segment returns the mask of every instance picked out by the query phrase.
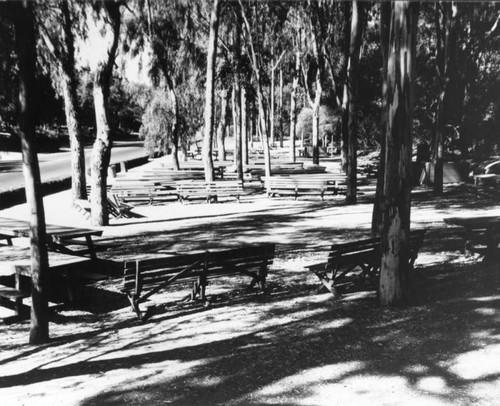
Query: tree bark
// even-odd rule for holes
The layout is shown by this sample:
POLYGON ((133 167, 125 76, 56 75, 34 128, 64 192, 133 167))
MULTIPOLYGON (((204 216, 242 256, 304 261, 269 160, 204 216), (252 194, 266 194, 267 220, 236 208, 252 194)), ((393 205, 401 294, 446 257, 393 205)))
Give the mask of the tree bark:
MULTIPOLYGON (((271 165, 268 134, 266 123, 266 117, 264 99, 261 77, 260 73, 261 69, 254 47, 251 28, 245 14, 245 10, 241 0, 239 0, 241 14, 246 30, 248 40, 250 59, 251 57, 252 68, 256 84, 257 97, 259 117, 259 127, 262 139, 262 144, 264 152, 265 166, 265 174, 266 178, 271 178, 271 165)), ((269 185, 267 181, 265 185, 269 185)))
POLYGON ((247 109, 246 89, 243 85, 241 88, 241 131, 240 129, 242 144, 242 160, 244 165, 248 165, 249 161, 248 146, 248 128, 247 109))
POLYGON ((411 170, 413 99, 414 73, 415 65, 416 31, 418 19, 418 4, 407 1, 399 1, 391 4, 392 8, 387 69, 387 106, 388 110, 386 136, 386 156, 384 186, 384 203, 381 270, 379 292, 379 298, 382 305, 398 305, 408 300, 408 270, 411 190, 411 170))
POLYGON ((107 55, 107 60, 98 63, 94 76, 94 87, 93 91, 95 115, 96 119, 96 137, 91 156, 91 221, 94 226, 104 226, 109 224, 109 217, 107 205, 107 169, 109 165, 112 144, 108 116, 108 102, 112 72, 115 61, 121 23, 120 8, 120 4, 115 2, 105 1, 103 5, 106 15, 106 20, 105 24, 111 24, 111 43, 107 55))
POLYGON ((278 112, 279 124, 278 129, 279 127, 279 135, 278 133, 280 149, 281 148, 283 148, 283 94, 283 70, 282 66, 280 66, 279 75, 279 99, 278 112))
POLYGON ((291 92, 290 107, 290 160, 294 163, 296 160, 296 135, 297 113, 296 101, 297 99, 297 90, 299 81, 300 61, 300 53, 297 51, 295 54, 295 65, 293 73, 292 86, 291 92))
POLYGON ((450 71, 455 62, 456 48, 456 19, 457 7, 455 3, 443 2, 436 3, 436 19, 438 43, 436 47, 436 60, 439 84, 438 107, 436 117, 436 128, 434 148, 434 174, 433 191, 435 195, 441 195, 443 191, 443 174, 444 158, 443 153, 444 145, 444 134, 447 122, 448 116, 446 109, 447 103, 449 96, 451 76, 450 71))
POLYGON ((35 135, 35 99, 36 79, 35 75, 36 67, 36 42, 34 26, 33 2, 26 2, 10 3, 8 7, 12 7, 9 13, 13 18, 15 33, 15 48, 18 59, 19 73, 19 94, 18 103, 19 135, 21 139, 26 198, 29 210, 30 234, 31 278, 31 319, 29 344, 41 344, 49 341, 48 303, 45 291, 48 269, 48 262, 46 228, 38 158, 34 147, 35 135))
POLYGON ((242 157, 242 148, 241 125, 241 97, 240 86, 239 82, 236 78, 233 84, 232 97, 233 123, 234 151, 234 162, 239 180, 243 180, 242 157))
POLYGON ((63 78, 62 82, 66 121, 68 130, 71 154, 72 182, 72 200, 83 199, 87 199, 84 148, 80 120, 80 110, 78 101, 77 90, 78 85, 75 68, 75 40, 72 29, 72 22, 69 9, 69 5, 67 0, 63 0, 61 3, 64 24, 63 28, 64 32, 64 39, 66 47, 66 52, 61 64, 62 66, 63 78))
POLYGON ((228 123, 228 113, 230 92, 226 89, 221 90, 221 108, 220 119, 217 131, 217 139, 219 159, 222 161, 226 160, 226 154, 225 141, 228 123))
POLYGON ((389 39, 389 32, 391 16, 391 4, 388 2, 381 3, 380 20, 380 38, 382 57, 382 95, 381 100, 382 104, 381 111, 381 126, 380 149, 380 155, 377 176, 377 181, 375 199, 373 209, 371 231, 374 236, 380 236, 382 229, 383 199, 386 147, 387 111, 387 67, 389 39))
POLYGON ((351 24, 349 54, 347 73, 347 87, 348 93, 347 97, 348 105, 348 126, 347 181, 346 204, 355 204, 357 199, 357 146, 358 128, 357 109, 359 65, 360 51, 363 28, 363 7, 358 1, 353 0, 352 5, 351 24))
POLYGON ((205 173, 205 178, 208 183, 214 180, 214 169, 212 155, 213 124, 214 120, 214 88, 216 55, 218 32, 220 8, 221 3, 220 0, 214 0, 213 2, 210 21, 209 40, 207 56, 207 69, 206 80, 205 99, 204 122, 204 138, 202 151, 205 173))
POLYGON ((178 158, 179 150, 179 133, 178 129, 179 117, 179 113, 178 100, 175 88, 169 74, 165 71, 164 73, 166 78, 167 89, 167 96, 170 102, 169 104, 173 111, 173 116, 174 118, 171 126, 172 140, 172 163, 175 170, 180 170, 179 157, 178 158))

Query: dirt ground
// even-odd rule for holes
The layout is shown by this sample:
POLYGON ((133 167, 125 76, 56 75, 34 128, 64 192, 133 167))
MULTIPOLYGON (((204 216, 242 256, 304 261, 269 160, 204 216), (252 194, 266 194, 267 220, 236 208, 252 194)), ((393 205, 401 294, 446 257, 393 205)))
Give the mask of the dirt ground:
MULTIPOLYGON (((458 228, 443 224, 444 216, 500 212, 500 207, 490 195, 478 193, 472 186, 458 185, 447 188, 443 198, 435 200, 428 190, 415 190, 412 211, 412 227, 429 229, 416 265, 415 303, 409 307, 391 309, 378 307, 375 291, 349 292, 336 301, 329 293, 319 292, 319 280, 304 269, 305 265, 324 259, 330 243, 354 239, 369 234, 372 205, 369 191, 362 195, 357 206, 345 207, 342 198, 273 199, 257 195, 246 196, 241 205, 230 201, 211 205, 202 203, 143 206, 134 210, 143 217, 113 221, 103 229, 102 239, 114 245, 99 256, 117 261, 147 256, 264 241, 277 243, 276 259, 270 269, 267 295, 246 289, 247 280, 234 277, 218 280, 208 287, 212 305, 175 302, 186 294, 188 287, 180 285, 152 297, 156 312, 147 323, 139 322, 119 291, 121 280, 117 277, 86 287, 81 307, 53 313, 50 324, 51 343, 37 347, 28 345, 29 321, 0 327, 0 396, 2 405, 314 405, 498 405, 500 397, 500 290, 498 261, 484 259, 481 255, 464 256, 458 228)), ((89 226, 88 221, 69 204, 69 194, 65 192, 44 198, 48 223, 89 226)), ((0 212, 2 217, 26 218, 26 206, 22 205, 0 212)))

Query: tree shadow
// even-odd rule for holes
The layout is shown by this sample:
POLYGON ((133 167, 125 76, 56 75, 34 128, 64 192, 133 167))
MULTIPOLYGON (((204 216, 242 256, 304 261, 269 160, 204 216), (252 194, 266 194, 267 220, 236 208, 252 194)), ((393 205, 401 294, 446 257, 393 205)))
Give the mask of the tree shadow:
MULTIPOLYGON (((250 331, 219 340, 210 340, 207 331, 198 329, 199 323, 209 322, 210 316, 202 310, 174 317, 163 315, 149 324, 150 328, 168 323, 169 333, 176 332, 185 340, 195 339, 192 344, 178 347, 166 345, 166 349, 142 350, 149 342, 161 339, 165 333, 163 329, 148 330, 146 325, 136 332, 137 339, 127 344, 125 349, 136 349, 123 357, 93 357, 62 366, 47 366, 22 373, 0 377, 0 387, 31 384, 69 376, 83 376, 99 371, 103 373, 120 369, 137 369, 144 365, 155 372, 146 373, 141 379, 134 378, 126 379, 97 395, 82 401, 81 405, 116 405, 125 403, 137 394, 149 404, 167 403, 178 405, 215 404, 297 404, 305 402, 321 388, 347 383, 351 379, 364 376, 401 377, 412 390, 440 400, 457 404, 475 404, 479 400, 467 391, 472 384, 493 382, 500 377, 497 372, 478 373, 473 377, 460 376, 452 367, 457 358, 487 345, 498 343, 499 326, 494 323, 495 312, 483 310, 499 308, 497 267, 480 264, 463 266, 450 264, 426 269, 418 281, 423 294, 419 305, 411 308, 383 309, 376 305, 374 295, 346 295, 343 301, 334 301, 326 295, 312 295, 310 287, 288 285, 256 303, 239 298, 246 312, 257 311, 261 305, 266 307, 266 312, 259 312, 258 324, 250 331), (154 365, 161 369, 171 362, 197 365, 184 371, 179 376, 164 378, 154 365), (427 378, 439 379, 446 390, 436 391, 422 389, 421 384, 427 378), (311 371, 322 372, 313 379, 306 378, 311 371), (206 333, 207 340, 200 339, 206 333)), ((240 303, 233 301, 215 305, 218 314, 230 321, 240 303)), ((107 337, 104 331, 96 331, 87 344, 99 347, 99 340, 107 337)), ((126 322, 109 329, 127 328, 126 322)), ((83 337, 67 337, 65 342, 83 337)), ((217 327, 218 320, 213 320, 212 329, 217 327)))

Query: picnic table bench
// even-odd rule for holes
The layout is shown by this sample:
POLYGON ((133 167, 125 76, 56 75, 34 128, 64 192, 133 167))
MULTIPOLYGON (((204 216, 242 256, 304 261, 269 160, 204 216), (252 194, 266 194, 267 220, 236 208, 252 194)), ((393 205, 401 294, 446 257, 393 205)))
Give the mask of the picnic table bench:
MULTIPOLYGON (((47 224, 46 226, 47 242, 47 246, 49 250, 62 253, 81 256, 88 255, 93 259, 97 259, 95 247, 92 236, 102 236, 102 230, 47 224), (72 245, 86 246, 86 248, 76 250, 68 247, 72 245)), ((0 217, 0 239, 5 239, 8 245, 12 245, 12 238, 30 238, 30 223, 27 221, 0 217)))
POLYGON ((118 201, 126 203, 137 204, 152 204, 176 199, 177 195, 174 188, 169 188, 158 185, 153 181, 147 179, 139 180, 118 180, 118 177, 111 189, 111 193, 115 195, 118 201))
POLYGON ((464 242, 464 253, 469 254, 476 244, 482 244, 486 245, 485 255, 489 257, 498 253, 498 245, 500 241, 500 215, 488 215, 486 216, 450 217, 446 217, 443 219, 446 224, 463 227, 462 238, 464 242))
POLYGON ((273 197, 276 195, 284 196, 289 195, 294 196, 295 200, 300 196, 309 195, 319 195, 323 201, 325 194, 330 193, 335 196, 345 190, 345 177, 331 176, 301 175, 295 175, 293 176, 273 176, 269 178, 265 178, 266 189, 269 197, 273 197))
POLYGON ((240 196, 244 193, 242 181, 218 181, 210 182, 188 181, 182 181, 177 183, 177 192, 178 198, 183 204, 186 200, 195 199, 202 199, 209 203, 218 201, 220 197, 235 197, 238 202, 240 202, 240 196))
POLYGON ((268 266, 273 262, 275 251, 275 244, 261 244, 241 247, 237 248, 169 256, 158 258, 131 260, 124 263, 124 274, 122 292, 126 294, 133 310, 141 320, 146 320, 150 315, 149 311, 143 312, 139 306, 153 295, 175 283, 190 283, 192 287, 191 292, 188 296, 192 301, 198 298, 206 303, 206 289, 209 279, 239 274, 251 277, 250 288, 258 285, 264 292, 268 266))
MULTIPOLYGON (((21 320, 29 315, 29 307, 23 304, 23 299, 30 297, 31 277, 31 256, 29 248, 16 246, 0 245, 0 305, 15 311, 15 315, 3 320, 7 322, 21 320)), ((104 279, 108 276, 104 272, 104 262, 98 264, 90 258, 49 251, 49 271, 47 276, 46 293, 51 301, 57 301, 63 295, 63 302, 73 303, 78 292, 78 287, 93 281, 104 279)))
MULTIPOLYGON (((361 285, 368 281, 375 286, 378 279, 381 262, 381 242, 380 238, 369 238, 356 241, 334 244, 332 245, 328 254, 327 261, 307 266, 306 267, 309 271, 314 273, 320 280, 323 285, 336 297, 340 296, 338 289, 342 287, 361 285)), ((419 250, 423 242, 426 230, 414 230, 410 232, 410 241, 409 268, 413 269, 414 263, 417 258, 419 250)))

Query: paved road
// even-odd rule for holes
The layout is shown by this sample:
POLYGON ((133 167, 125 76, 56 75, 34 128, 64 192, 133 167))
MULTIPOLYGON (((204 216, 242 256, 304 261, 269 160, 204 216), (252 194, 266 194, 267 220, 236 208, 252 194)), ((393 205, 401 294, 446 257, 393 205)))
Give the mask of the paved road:
MULTIPOLYGON (((39 158, 42 182, 69 177, 71 176, 70 163, 70 152, 63 152, 39 154, 39 158)), ((22 170, 22 164, 21 160, 8 160, 4 161, 0 160, 0 191, 15 189, 24 185, 24 180, 22 170)), ((112 150, 111 163, 116 163, 142 157, 147 155, 143 147, 143 142, 114 142, 112 150)), ((91 148, 86 148, 85 152, 86 158, 86 164, 88 168, 91 151, 91 148)))

